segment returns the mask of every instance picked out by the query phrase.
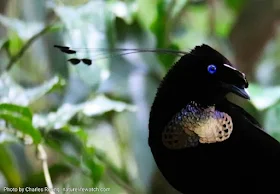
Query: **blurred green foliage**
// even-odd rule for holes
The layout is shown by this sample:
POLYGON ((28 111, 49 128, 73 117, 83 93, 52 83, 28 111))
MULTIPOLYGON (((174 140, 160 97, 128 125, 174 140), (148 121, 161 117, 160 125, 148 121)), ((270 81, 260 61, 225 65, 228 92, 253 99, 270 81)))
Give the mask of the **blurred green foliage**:
MULTIPOLYGON (((110 188, 111 193, 162 193, 155 190, 154 172, 156 168, 147 143, 149 109, 158 85, 164 74, 177 58, 169 55, 141 53, 120 56, 113 53, 99 53, 95 50, 87 49, 78 57, 91 57, 95 59, 92 66, 79 65, 71 66, 66 62, 68 58, 53 48, 54 44, 68 45, 75 48, 163 48, 183 50, 187 51, 196 45, 207 43, 220 50, 232 60, 234 54, 231 50, 229 39, 233 26, 247 1, 239 0, 183 0, 179 1, 165 0, 140 0, 130 1, 112 0, 104 1, 94 0, 90 1, 84 0, 69 1, 57 0, 47 1, 39 0, 31 6, 32 0, 11 1, 6 6, 6 12, 0 15, 0 22, 5 32, 1 32, 0 46, 1 50, 0 105, 0 187, 46 187, 46 171, 43 167, 47 161, 51 180, 55 188, 76 187, 96 187, 110 188), (15 9, 20 6, 24 9, 15 9)), ((279 71, 260 71, 267 67, 278 70, 277 54, 271 54, 280 49, 278 41, 268 42, 265 51, 252 71, 256 78, 252 80, 249 89, 252 100, 244 107, 263 124, 266 131, 279 140, 280 98, 279 71)))

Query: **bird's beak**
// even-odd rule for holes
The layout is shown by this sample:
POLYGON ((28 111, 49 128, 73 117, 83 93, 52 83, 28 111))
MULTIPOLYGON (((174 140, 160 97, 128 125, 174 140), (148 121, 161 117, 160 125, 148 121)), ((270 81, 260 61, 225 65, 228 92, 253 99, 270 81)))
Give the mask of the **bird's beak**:
POLYGON ((228 91, 229 92, 231 92, 241 97, 249 100, 250 98, 249 94, 246 88, 242 87, 239 87, 235 85, 224 83, 222 83, 222 87, 228 91))
POLYGON ((234 85, 231 85, 229 89, 231 89, 229 90, 239 96, 249 100, 250 98, 249 94, 246 88, 241 88, 234 85))
POLYGON ((234 83, 228 83, 224 82, 222 83, 222 87, 226 89, 229 92, 231 92, 241 97, 249 100, 250 98, 248 91, 245 89, 248 88, 248 82, 245 76, 245 74, 232 67, 226 65, 224 66, 229 67, 230 72, 232 76, 233 79, 234 77, 234 83), (237 84, 234 84, 235 83, 237 84))

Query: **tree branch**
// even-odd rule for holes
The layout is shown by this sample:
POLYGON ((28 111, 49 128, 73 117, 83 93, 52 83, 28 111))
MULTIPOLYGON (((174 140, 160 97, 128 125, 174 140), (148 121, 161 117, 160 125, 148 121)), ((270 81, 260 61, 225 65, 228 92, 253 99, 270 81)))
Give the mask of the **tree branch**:
POLYGON ((26 51, 32 44, 33 42, 44 34, 49 31, 49 30, 52 26, 52 24, 50 24, 48 25, 32 37, 30 38, 17 54, 11 57, 9 62, 6 67, 6 71, 9 71, 12 67, 22 56, 26 51))

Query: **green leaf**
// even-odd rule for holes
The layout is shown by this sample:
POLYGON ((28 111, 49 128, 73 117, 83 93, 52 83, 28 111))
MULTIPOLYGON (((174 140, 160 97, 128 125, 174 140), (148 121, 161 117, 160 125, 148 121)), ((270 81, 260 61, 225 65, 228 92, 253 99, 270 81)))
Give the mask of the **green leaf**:
POLYGON ((65 80, 58 76, 56 76, 49 80, 47 81, 41 85, 34 88, 24 90, 27 97, 29 100, 29 102, 33 102, 37 100, 43 96, 56 90, 61 89, 64 85, 65 87, 65 80))
POLYGON ((3 103, 1 104, 0 105, 0 112, 11 112, 11 113, 13 112, 29 119, 32 120, 32 114, 29 108, 22 106, 17 105, 13 104, 3 103))
POLYGON ((167 41, 168 41, 166 36, 169 34, 168 30, 171 30, 167 28, 167 23, 170 19, 168 16, 167 10, 168 4, 167 2, 163 0, 158 2, 156 7, 157 15, 151 26, 151 30, 154 34, 157 40, 157 47, 160 48, 165 48, 167 41))
POLYGON ((24 94, 24 89, 15 82, 9 74, 5 72, 4 74, 3 72, 0 78, 0 102, 10 102, 14 104, 27 105, 28 103, 28 101, 25 95, 24 94))
POLYGON ((94 116, 103 114, 107 112, 112 111, 121 112, 126 110, 131 111, 135 111, 135 106, 129 105, 125 103, 118 101, 111 100, 106 97, 102 95, 100 95, 95 98, 84 103, 79 104, 75 105, 67 104, 62 105, 56 112, 52 112, 46 115, 40 114, 34 115, 33 122, 36 127, 40 127, 50 129, 58 129, 63 127, 78 113, 82 113, 87 116, 94 116))
MULTIPOLYGON (((161 0, 162 1, 157 1, 156 7, 155 9, 157 13, 157 14, 151 25, 150 29, 153 34, 154 34, 156 41, 156 47, 158 48, 162 48, 174 50, 180 50, 180 49, 175 41, 169 40, 174 38, 170 36, 174 30, 175 24, 173 23, 178 21, 172 21, 175 19, 173 15, 177 15, 180 10, 185 6, 186 2, 184 1, 179 2, 179 3, 175 1, 161 0)), ((173 55, 157 55, 158 58, 165 69, 166 72, 175 61, 176 57, 173 55)))
POLYGON ((87 134, 81 129, 69 127, 62 130, 53 130, 48 133, 48 137, 46 139, 46 143, 51 147, 57 152, 62 154, 66 160, 77 167, 82 168, 83 172, 85 172, 87 176, 91 178, 95 186, 99 182, 103 174, 104 170, 104 166, 97 159, 95 155, 95 151, 93 147, 88 147, 87 144, 88 144, 87 139, 87 134))
POLYGON ((84 103, 83 102, 83 107, 82 111, 85 115, 90 116, 94 116, 103 114, 110 111, 122 112, 123 111, 136 111, 136 107, 135 106, 124 103, 124 102, 112 100, 103 95, 100 95, 95 98, 84 103))
POLYGON ((139 0, 137 1, 138 5, 138 9, 137 14, 138 19, 146 28, 150 28, 150 25, 151 27, 153 21, 154 21, 157 14, 156 10, 157 2, 156 0, 152 1, 148 0, 139 0))
POLYGON ((248 90, 250 94, 251 100, 253 104, 257 109, 262 110, 266 109, 272 106, 279 101, 280 97, 280 86, 266 87, 262 87, 258 85, 254 84, 250 84, 248 90))
POLYGON ((93 184, 96 185, 100 180, 101 179, 104 172, 104 167, 96 158, 93 154, 94 153, 90 152, 86 151, 91 149, 89 147, 88 150, 87 148, 83 154, 82 159, 82 166, 86 167, 86 169, 89 173, 92 180, 93 180, 93 184))
POLYGON ((7 47, 9 54, 13 56, 14 55, 15 55, 19 52, 22 47, 24 43, 22 39, 19 36, 19 35, 14 32, 13 32, 9 34, 9 39, 7 43, 7 47))
POLYGON ((0 104, 0 118, 4 120, 8 123, 12 125, 13 128, 22 132, 22 133, 30 135, 34 142, 36 144, 40 143, 41 139, 41 136, 39 131, 33 127, 32 122, 32 114, 30 110, 26 107, 20 106, 14 104, 10 104, 4 103, 5 104, 0 104))
POLYGON ((16 114, 2 113, 0 110, 0 118, 4 120, 8 123, 11 124, 13 128, 31 136, 35 144, 39 144, 41 140, 41 136, 39 131, 35 128, 33 127, 32 122, 31 120, 27 119, 25 118, 27 117, 22 117, 16 114))
POLYGON ((22 186, 21 177, 13 158, 12 155, 6 145, 2 144, 0 144, 0 171, 2 172, 6 179, 10 187, 17 187, 15 188, 22 186))
POLYGON ((77 136, 77 139, 78 137, 81 141, 82 142, 86 143, 88 140, 88 135, 83 129, 79 127, 70 126, 68 127, 63 128, 64 131, 71 133, 77 136))
POLYGON ((50 34, 51 32, 54 33, 52 32, 57 32, 63 29, 63 24, 62 24, 58 22, 59 23, 54 23, 49 29, 50 34))
POLYGON ((25 106, 30 104, 46 94, 64 86, 65 82, 63 79, 57 76, 46 82, 40 86, 28 89, 25 89, 16 83, 8 73, 3 73, 0 78, 0 102, 9 102, 15 104, 21 105, 25 105, 25 106))
POLYGON ((243 7, 247 1, 248 0, 225 0, 225 4, 229 7, 235 12, 237 13, 240 12, 243 7))
POLYGON ((63 127, 82 109, 81 105, 74 105, 68 104, 64 104, 55 112, 51 112, 47 114, 35 114, 33 120, 33 122, 36 127, 45 128, 46 130, 51 129, 59 129, 63 127))
POLYGON ((65 160, 69 162, 73 165, 75 166, 79 166, 80 162, 81 153, 83 152, 83 143, 87 143, 85 142, 81 142, 79 138, 76 135, 64 130, 52 130, 48 132, 46 137, 45 138, 45 142, 49 147, 53 149, 58 153, 59 153, 63 156, 65 160))

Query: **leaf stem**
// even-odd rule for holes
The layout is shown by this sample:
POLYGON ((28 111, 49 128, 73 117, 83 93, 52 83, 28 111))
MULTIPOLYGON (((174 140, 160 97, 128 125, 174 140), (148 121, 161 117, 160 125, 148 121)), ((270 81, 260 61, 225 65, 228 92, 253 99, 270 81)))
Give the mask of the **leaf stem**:
POLYGON ((39 158, 42 162, 42 166, 46 182, 46 184, 49 190, 49 194, 55 194, 55 192, 53 190, 53 186, 51 178, 48 167, 47 159, 47 155, 45 150, 43 146, 40 143, 37 147, 38 152, 39 154, 39 158))

